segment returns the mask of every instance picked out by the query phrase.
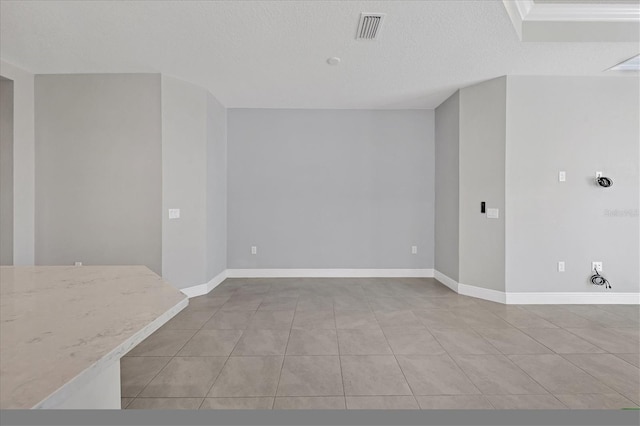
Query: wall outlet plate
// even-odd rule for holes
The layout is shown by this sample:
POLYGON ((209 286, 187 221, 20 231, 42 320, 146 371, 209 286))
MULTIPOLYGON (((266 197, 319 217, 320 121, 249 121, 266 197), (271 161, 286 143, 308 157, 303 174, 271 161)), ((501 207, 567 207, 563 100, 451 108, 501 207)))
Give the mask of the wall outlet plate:
POLYGON ((411 249, 411 253, 415 255, 415 253, 416 255, 418 251, 418 247, 416 246, 412 246, 411 249))
POLYGON ((169 209, 169 219, 176 219, 180 218, 180 209, 169 209))
POLYGON ((558 264, 558 272, 565 272, 565 262, 563 261, 559 261, 558 264))
POLYGON ((592 272, 595 271, 600 272, 598 273, 602 272, 603 268, 603 264, 604 263, 595 261, 593 262, 592 263, 592 269, 591 267, 592 272))
POLYGON ((257 253, 257 246, 251 246, 251 253, 252 255, 256 255, 257 253))
POLYGON ((566 180, 566 172, 564 171, 559 171, 558 178, 559 182, 565 182, 566 180))
POLYGON ((488 208, 487 210, 486 217, 490 219, 498 219, 499 217, 499 209, 495 208, 488 208))

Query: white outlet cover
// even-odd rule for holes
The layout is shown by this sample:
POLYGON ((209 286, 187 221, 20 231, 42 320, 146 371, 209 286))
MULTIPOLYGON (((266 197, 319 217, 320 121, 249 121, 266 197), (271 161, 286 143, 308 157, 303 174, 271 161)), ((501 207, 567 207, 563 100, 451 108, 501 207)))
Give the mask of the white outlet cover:
POLYGON ((565 182, 566 180, 566 172, 564 171, 559 171, 558 178, 559 182, 565 182))
POLYGON ((412 246, 411 251, 412 254, 417 254, 418 250, 418 247, 416 246, 412 246))
POLYGON ((499 209, 495 208, 488 208, 487 210, 486 217, 490 219, 498 219, 499 217, 499 209))
POLYGON ((180 218, 180 209, 169 209, 169 219, 176 219, 180 218))
POLYGON ((565 262, 563 261, 559 261, 558 264, 558 272, 565 272, 565 262))
POLYGON ((602 262, 600 262, 594 261, 593 263, 592 261, 592 266, 591 270, 593 271, 595 270, 598 272, 602 272, 603 268, 603 266, 602 262))
POLYGON ((257 254, 257 246, 252 246, 251 249, 251 254, 253 255, 257 254))

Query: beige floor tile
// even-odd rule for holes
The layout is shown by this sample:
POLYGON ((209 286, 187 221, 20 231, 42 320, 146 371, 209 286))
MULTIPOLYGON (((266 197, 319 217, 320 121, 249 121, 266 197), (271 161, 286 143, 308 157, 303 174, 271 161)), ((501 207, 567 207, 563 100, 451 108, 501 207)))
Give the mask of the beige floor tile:
POLYGON ((503 355, 453 355, 454 360, 469 378, 480 390, 484 395, 493 394, 546 394, 548 392, 532 379, 518 367, 503 355))
POLYGON ((242 330, 246 329, 255 311, 217 311, 203 326, 204 329, 237 329, 242 330))
POLYGON ((163 327, 164 329, 185 330, 198 330, 213 316, 217 309, 207 310, 193 310, 186 308, 166 323, 163 327))
POLYGON ((247 327, 249 329, 290 329, 291 327, 294 315, 294 311, 272 311, 268 310, 262 311, 258 310, 253 316, 247 327))
POLYGON ((512 326, 493 313, 489 311, 481 309, 460 308, 450 309, 453 313, 465 322, 467 326, 475 329, 482 328, 511 328, 512 326))
POLYGON ((396 358, 412 390, 414 395, 453 395, 476 394, 480 393, 476 387, 465 375, 448 355, 400 355, 396 358))
POLYGON ((329 330, 315 329, 311 330, 301 329, 292 329, 286 351, 287 355, 339 355, 337 335, 336 330, 329 330))
POLYGON ((377 396, 394 395, 411 395, 411 391, 399 366, 394 356, 340 356, 345 394, 353 396, 361 395, 366 396, 373 395, 377 396))
POLYGON ((441 308, 437 302, 439 298, 435 297, 414 297, 412 298, 406 298, 405 300, 408 307, 412 310, 426 310, 437 309, 441 308))
POLYGON ((141 397, 203 397, 205 396, 221 370, 225 362, 226 358, 222 357, 174 357, 163 369, 143 390, 139 395, 141 397))
POLYGON ((346 396, 346 405, 348 409, 365 410, 387 410, 410 409, 419 409, 416 399, 412 396, 346 396))
POLYGON ((159 329, 131 350, 126 356, 175 356, 179 351, 196 332, 198 330, 175 330, 164 328, 159 329))
POLYGON ((555 352, 564 354, 575 353, 602 353, 604 350, 569 332, 563 329, 558 328, 552 329, 545 329, 531 328, 523 331, 530 336, 555 352))
POLYGON ((362 311, 369 312, 370 308, 367 301, 364 297, 348 296, 337 297, 333 296, 333 302, 334 308, 336 312, 341 311, 362 311))
POLYGON ((169 357, 123 357, 120 362, 121 388, 121 397, 136 397, 144 388, 162 369, 172 359, 169 357))
POLYGON ((256 311, 264 299, 264 298, 260 296, 248 295, 233 295, 220 309, 224 311, 256 311))
POLYGON ((537 315, 524 309, 519 308, 516 310, 507 310, 503 311, 497 310, 491 311, 496 315, 511 325, 518 328, 545 328, 545 329, 549 328, 553 329, 558 327, 557 326, 537 315))
POLYGON ((476 329, 476 332, 502 353, 505 354, 545 354, 552 353, 552 351, 525 334, 521 330, 515 329, 476 329))
POLYGON ((294 311, 296 308, 298 297, 266 296, 261 304, 258 309, 258 311, 294 311))
POLYGON ((611 354, 573 354, 569 355, 564 355, 565 358, 616 391, 629 399, 636 404, 640 404, 640 370, 632 365, 611 354))
POLYGON ((313 311, 303 311, 297 310, 295 314, 293 322, 293 328, 312 329, 336 329, 334 310, 313 311))
POLYGON ((274 409, 283 409, 287 410, 298 409, 311 409, 315 410, 320 409, 341 410, 346 408, 344 396, 331 396, 329 397, 277 397, 275 400, 274 409))
POLYGON ((508 410, 515 409, 519 410, 530 409, 542 409, 546 410, 561 409, 566 409, 567 407, 560 401, 552 395, 548 394, 542 395, 488 395, 487 397, 491 403, 496 409, 503 410, 508 410))
POLYGON ((377 320, 381 327, 394 327, 417 328, 423 328, 424 326, 420 320, 415 316, 411 310, 404 310, 402 311, 374 311, 377 320))
POLYGON ((211 409, 234 410, 241 410, 254 409, 267 410, 272 409, 274 397, 235 397, 233 398, 205 398, 200 407, 200 409, 211 409))
POLYGON ((415 396, 421 409, 457 410, 466 409, 492 409, 494 408, 484 396, 480 395, 443 395, 439 396, 415 396))
POLYGON ((640 368, 640 354, 615 354, 617 357, 622 359, 634 366, 640 368))
POLYGON ((446 351, 451 354, 499 354, 498 350, 484 339, 475 331, 471 329, 434 329, 430 331, 446 351))
POLYGON ((372 330, 338 330, 338 341, 340 354, 345 355, 379 355, 392 354, 392 352, 382 331, 382 330, 372 330))
POLYGON ((218 309, 228 301, 229 297, 219 297, 204 295, 205 296, 194 297, 189 299, 189 303, 188 308, 195 310, 212 310, 214 311, 218 309))
POLYGON ((185 409, 192 410, 198 409, 198 408, 202 402, 203 398, 175 398, 135 398, 127 407, 127 409, 141 409, 148 410, 152 409, 169 410, 185 409))
POLYGON ((627 408, 637 408, 638 406, 623 396, 617 393, 612 393, 608 394, 580 394, 568 395, 566 394, 554 395, 568 407, 574 409, 598 409, 617 410, 627 408))
POLYGON ((333 300, 334 300, 332 296, 317 296, 302 295, 302 293, 300 297, 299 297, 296 309, 298 311, 324 311, 333 310, 333 300))
POLYGON ((235 357, 229 358, 215 383, 209 392, 208 397, 252 397, 275 396, 283 360, 283 356, 267 356, 235 357))
POLYGON ((565 310, 562 308, 550 305, 527 305, 525 309, 541 317, 551 323, 559 327, 566 328, 585 328, 596 327, 597 324, 575 314, 565 310))
POLYGON ((229 356, 242 335, 243 330, 226 330, 202 329, 195 334, 192 338, 181 350, 177 356, 229 356))
POLYGON ((446 353, 444 349, 428 330, 418 330, 399 328, 385 328, 383 331, 394 354, 399 355, 437 355, 446 353))
POLYGON ((374 311, 397 311, 410 309, 410 307, 405 300, 405 299, 397 297, 373 297, 368 300, 370 308, 374 311))
POLYGON ((258 330, 245 330, 241 338, 233 350, 232 355, 237 356, 257 356, 280 355, 284 355, 290 332, 290 330, 285 330, 262 329, 258 330))
POLYGON ((337 396, 344 395, 340 371, 340 361, 338 356, 286 356, 280 378, 277 395, 280 396, 337 396))
POLYGON ((569 306, 567 310, 574 313, 579 316, 593 322, 602 327, 626 327, 633 326, 637 327, 638 323, 622 316, 600 309, 593 305, 578 305, 574 306, 569 306))
POLYGON ((615 330, 599 327, 595 328, 569 328, 566 330, 577 336, 611 353, 638 353, 640 349, 638 342, 631 338, 615 331, 615 330))
POLYGON ((432 310, 413 310, 414 313, 425 326, 430 330, 437 329, 467 328, 466 323, 459 318, 452 312, 446 309, 434 309, 432 310))
POLYGON ((336 311, 335 314, 336 327, 339 329, 380 329, 380 326, 373 312, 369 311, 336 311))
POLYGON ((565 393, 569 394, 588 393, 607 393, 612 392, 610 388, 557 354, 549 354, 545 355, 513 355, 508 358, 551 393, 565 393))

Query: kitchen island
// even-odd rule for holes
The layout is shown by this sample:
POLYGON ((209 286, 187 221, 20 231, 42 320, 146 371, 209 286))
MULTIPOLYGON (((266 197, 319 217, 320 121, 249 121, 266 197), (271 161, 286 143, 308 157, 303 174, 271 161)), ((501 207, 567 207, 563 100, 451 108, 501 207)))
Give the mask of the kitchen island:
POLYGON ((62 266, 10 267, 2 266, 0 270, 0 409, 52 408, 120 408, 120 358, 188 305, 188 300, 185 295, 165 282, 145 266, 62 266))

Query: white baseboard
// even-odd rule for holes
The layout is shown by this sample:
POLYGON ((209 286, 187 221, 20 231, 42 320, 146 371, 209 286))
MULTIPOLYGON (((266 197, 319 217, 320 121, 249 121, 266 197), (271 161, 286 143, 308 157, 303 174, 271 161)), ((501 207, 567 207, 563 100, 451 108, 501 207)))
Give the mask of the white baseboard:
POLYGON ((458 292, 459 294, 478 298, 503 304, 507 303, 505 292, 465 284, 459 283, 458 286, 458 292))
POLYGON ((640 293, 591 292, 504 292, 460 283, 440 272, 434 269, 434 275, 435 279, 460 294, 500 303, 507 304, 623 304, 640 305, 640 293))
POLYGON ((434 270, 434 278, 441 283, 448 287, 453 291, 457 293, 458 291, 458 282, 444 274, 436 270, 434 270))
POLYGON ((439 271, 432 269, 227 269, 216 276, 207 283, 181 289, 182 292, 190 298, 207 294, 227 278, 274 278, 297 277, 322 278, 366 278, 385 277, 389 278, 412 277, 434 277, 440 282, 459 294, 505 304, 625 304, 640 305, 640 293, 590 292, 505 292, 459 283, 439 271))
POLYGON ((225 270, 213 278, 208 282, 204 284, 189 287, 180 289, 186 296, 190 298, 207 294, 221 283, 227 278, 227 270, 225 270))
POLYGON ((227 269, 227 277, 232 278, 273 278, 296 277, 323 278, 331 278, 348 277, 352 278, 361 277, 365 278, 378 277, 434 277, 434 269, 227 269))
POLYGON ((506 303, 509 304, 623 304, 640 305, 640 293, 624 293, 606 292, 602 292, 525 292, 527 293, 510 292, 506 293, 506 303))

